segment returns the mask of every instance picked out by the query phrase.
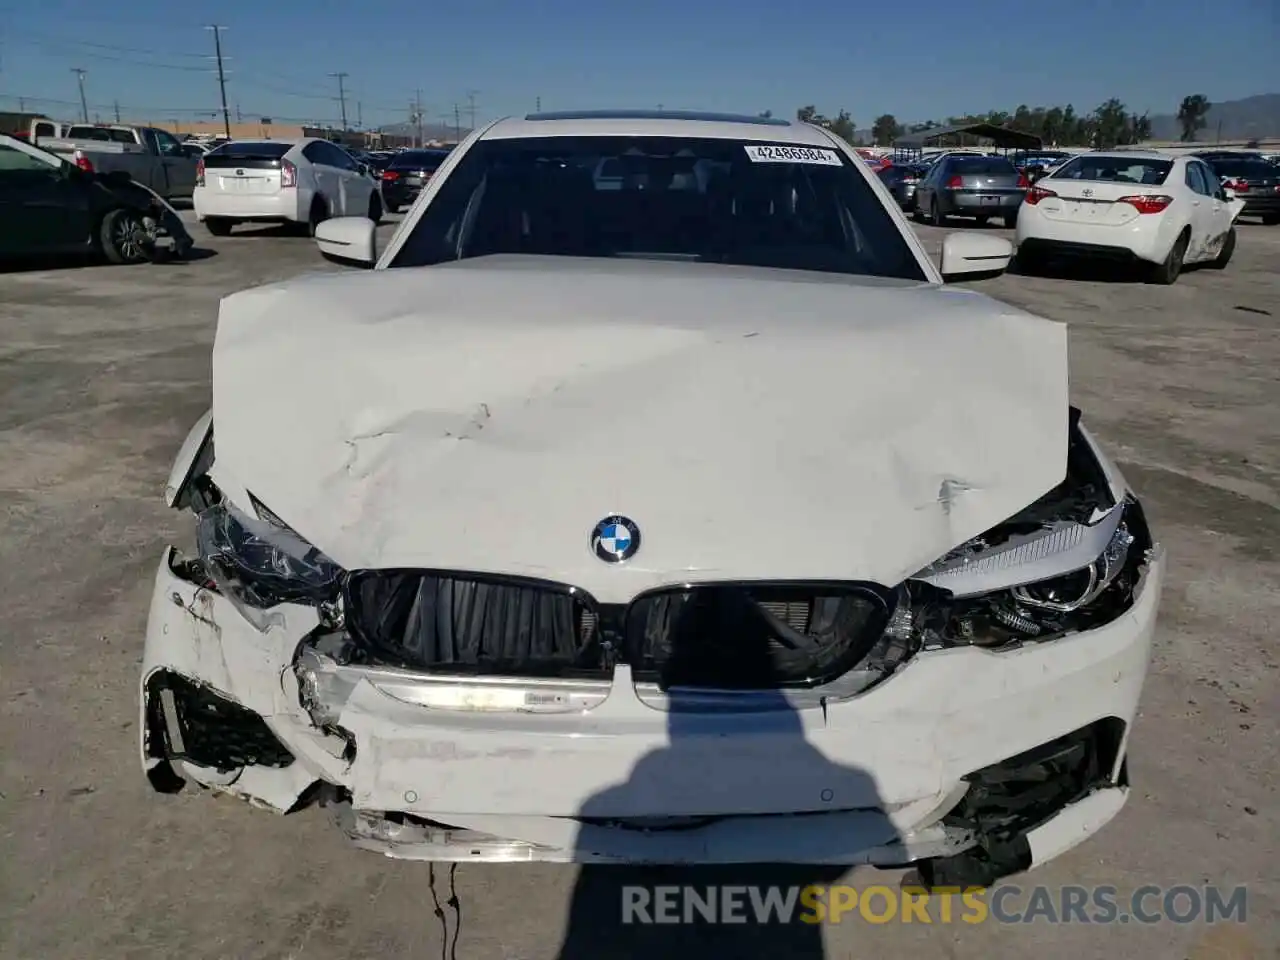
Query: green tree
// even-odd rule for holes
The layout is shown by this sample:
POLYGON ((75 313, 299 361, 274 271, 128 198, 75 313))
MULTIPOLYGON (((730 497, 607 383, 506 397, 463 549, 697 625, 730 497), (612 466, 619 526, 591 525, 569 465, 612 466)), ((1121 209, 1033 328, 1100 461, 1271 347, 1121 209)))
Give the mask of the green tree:
POLYGON ((1062 108, 1056 106, 1044 111, 1039 131, 1042 140, 1051 145, 1055 145, 1061 142, 1064 132, 1064 112, 1062 108))
POLYGON ((763 119, 771 119, 773 115, 771 110, 767 109, 757 115, 763 119))
POLYGON ((1073 105, 1069 104, 1061 111, 1062 128, 1061 133, 1061 143, 1065 145, 1080 145, 1079 137, 1079 121, 1075 113, 1073 105))
POLYGON ((892 114, 885 114, 878 117, 873 123, 872 132, 873 141, 878 145, 884 146, 893 143, 903 132, 903 127, 892 114))
POLYGON ((1207 97, 1201 93, 1184 97, 1181 102, 1176 116, 1182 130, 1181 140, 1185 142, 1194 141, 1198 132, 1207 125, 1207 117, 1211 104, 1207 97))
POLYGON ((1141 116, 1134 116, 1132 119, 1132 142, 1136 144, 1146 142, 1152 138, 1152 126, 1148 115, 1145 111, 1141 116))
POLYGON ((855 124, 849 113, 841 108, 835 118, 826 121, 823 125, 832 133, 849 143, 853 144, 855 136, 855 124))
POLYGON ((798 121, 805 123, 820 123, 825 119, 818 114, 814 105, 806 105, 797 109, 796 116, 798 121))
POLYGON ((1132 132, 1128 113, 1123 103, 1118 98, 1110 98, 1095 109, 1092 116, 1093 134, 1092 141, 1098 148, 1107 149, 1130 142, 1132 132))

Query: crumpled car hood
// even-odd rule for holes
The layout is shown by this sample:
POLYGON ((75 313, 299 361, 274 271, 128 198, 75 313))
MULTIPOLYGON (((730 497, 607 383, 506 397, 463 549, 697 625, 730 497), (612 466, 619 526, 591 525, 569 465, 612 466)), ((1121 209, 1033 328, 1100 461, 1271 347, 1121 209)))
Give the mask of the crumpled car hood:
POLYGON ((217 451, 213 475, 223 489, 247 491, 346 569, 416 567, 506 573, 558 580, 586 589, 603 602, 620 602, 658 584, 719 579, 838 579, 897 583, 959 544, 1004 520, 1057 484, 1065 474, 1068 433, 1068 368, 1066 328, 962 289, 821 274, 658 262, 492 257, 426 268, 339 274, 269 285, 230 296, 222 302, 213 360, 213 401, 217 451), (589 544, 595 523, 613 512, 629 517, 641 528, 641 549, 623 565, 600 562, 589 544))

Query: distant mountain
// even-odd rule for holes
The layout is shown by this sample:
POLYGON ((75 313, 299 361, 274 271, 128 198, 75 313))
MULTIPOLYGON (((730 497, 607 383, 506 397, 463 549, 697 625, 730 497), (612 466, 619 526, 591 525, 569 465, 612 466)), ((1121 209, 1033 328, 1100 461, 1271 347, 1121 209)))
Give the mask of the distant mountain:
MULTIPOLYGON (((457 131, 451 124, 425 123, 421 126, 424 140, 434 140, 453 141, 457 135, 457 131)), ((406 123, 389 124, 378 128, 378 132, 395 136, 414 137, 418 134, 417 124, 406 123)), ((468 135, 471 131, 465 127, 461 129, 461 137, 468 135)))
MULTIPOLYGON (((1206 125, 1196 134, 1199 141, 1246 139, 1261 139, 1280 136, 1280 92, 1253 96, 1242 99, 1213 104, 1206 118, 1206 125)), ((1151 116, 1152 140, 1180 140, 1181 128, 1175 114, 1151 116)))

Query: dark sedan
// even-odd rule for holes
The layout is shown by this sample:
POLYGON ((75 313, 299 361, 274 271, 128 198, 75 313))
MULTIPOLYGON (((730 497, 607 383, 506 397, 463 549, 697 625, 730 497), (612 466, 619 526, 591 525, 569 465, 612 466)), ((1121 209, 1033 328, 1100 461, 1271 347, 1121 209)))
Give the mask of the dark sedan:
POLYGON ((879 171, 878 175, 903 210, 914 210, 917 183, 927 174, 928 167, 922 164, 894 164, 879 171))
POLYGON ((451 151, 440 149, 421 149, 405 151, 396 155, 380 173, 384 204, 387 211, 394 213, 411 204, 451 151))
POLYGON ((1218 176, 1223 186, 1236 194, 1237 198, 1246 202, 1240 216, 1259 216, 1266 225, 1280 224, 1280 169, 1262 159, 1218 155, 1204 158, 1218 176))
POLYGON ((0 135, 0 259, 82 252, 98 254, 113 263, 131 263, 185 256, 193 241, 176 212, 153 191, 131 180, 125 171, 99 173, 12 137, 0 135))

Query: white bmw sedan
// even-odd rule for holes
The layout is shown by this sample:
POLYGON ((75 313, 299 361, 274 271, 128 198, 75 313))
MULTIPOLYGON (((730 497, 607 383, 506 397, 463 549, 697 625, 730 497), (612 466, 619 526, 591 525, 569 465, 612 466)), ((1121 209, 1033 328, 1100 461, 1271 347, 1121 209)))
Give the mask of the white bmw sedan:
POLYGON ((949 236, 938 270, 873 172, 848 146, 818 127, 764 118, 604 112, 507 118, 474 133, 446 160, 380 257, 369 219, 332 219, 317 234, 328 255, 374 269, 297 278, 224 298, 213 351, 213 404, 180 451, 166 491, 169 505, 196 514, 196 553, 167 549, 158 563, 141 679, 141 760, 153 787, 170 793, 189 780, 283 812, 324 797, 355 844, 395 857, 451 861, 915 863, 932 883, 985 883, 1051 859, 1105 826, 1130 795, 1127 748, 1148 663, 1165 562, 1136 497, 1069 405, 1066 327, 942 281, 1003 269, 1009 242, 976 233, 949 236), (603 190, 594 173, 609 159, 618 179, 603 190))
POLYGON ((1016 233, 1019 264, 1034 273, 1053 257, 1096 258, 1134 264, 1142 269, 1153 283, 1173 284, 1185 265, 1203 263, 1219 269, 1228 265, 1236 243, 1234 221, 1245 205, 1222 186, 1217 175, 1200 158, 1149 152, 1123 151, 1087 153, 1077 156, 1037 182, 1028 191, 1018 214, 1016 233))
POLYGON ((359 162, 338 145, 319 138, 304 138, 297 141, 230 141, 206 153, 198 163, 193 205, 198 218, 214 236, 227 236, 238 223, 297 225, 313 236, 317 225, 329 217, 360 216, 379 221, 384 213, 379 185, 359 162))

